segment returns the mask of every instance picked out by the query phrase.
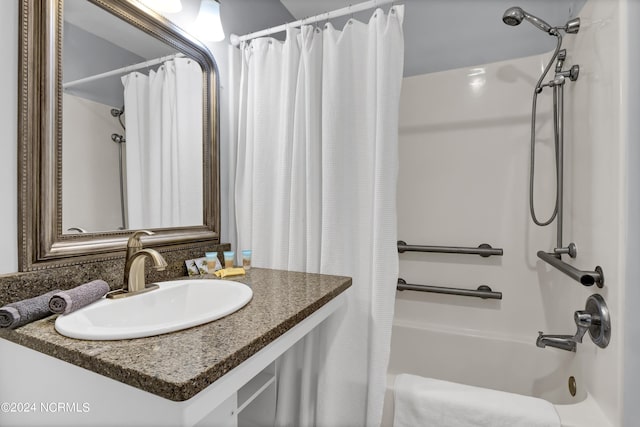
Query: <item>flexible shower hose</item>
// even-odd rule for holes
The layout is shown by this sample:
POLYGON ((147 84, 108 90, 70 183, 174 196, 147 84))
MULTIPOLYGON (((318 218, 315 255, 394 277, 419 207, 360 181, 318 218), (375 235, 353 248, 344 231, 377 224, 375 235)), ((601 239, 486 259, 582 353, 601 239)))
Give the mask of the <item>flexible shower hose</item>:
POLYGON ((535 156, 535 147, 537 96, 542 92, 542 88, 541 84, 559 53, 562 43, 562 37, 559 32, 556 35, 558 39, 557 46, 551 59, 544 70, 535 87, 533 95, 532 106, 531 133, 529 188, 529 204, 530 212, 533 222, 539 226, 546 226, 552 223, 558 213, 558 190, 559 170, 560 166, 559 161, 559 136, 557 105, 556 91, 554 91, 554 109, 553 113, 554 119, 554 133, 555 147, 556 169, 556 197, 554 210, 550 217, 545 221, 540 221, 536 215, 534 201, 535 156))

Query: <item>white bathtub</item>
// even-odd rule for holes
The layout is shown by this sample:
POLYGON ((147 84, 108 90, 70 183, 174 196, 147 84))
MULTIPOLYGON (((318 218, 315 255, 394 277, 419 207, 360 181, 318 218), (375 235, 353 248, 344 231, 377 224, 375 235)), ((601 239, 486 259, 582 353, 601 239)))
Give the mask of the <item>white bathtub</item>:
POLYGON ((564 427, 606 427, 610 425, 595 402, 582 385, 578 363, 574 363, 575 353, 550 348, 542 349, 535 346, 535 336, 528 341, 481 334, 476 331, 455 330, 421 325, 395 320, 392 335, 391 353, 388 374, 382 427, 392 427, 393 413, 393 385, 397 374, 406 373, 542 398, 554 404, 564 427), (576 378, 577 392, 574 397, 569 393, 568 382, 570 375, 576 378))

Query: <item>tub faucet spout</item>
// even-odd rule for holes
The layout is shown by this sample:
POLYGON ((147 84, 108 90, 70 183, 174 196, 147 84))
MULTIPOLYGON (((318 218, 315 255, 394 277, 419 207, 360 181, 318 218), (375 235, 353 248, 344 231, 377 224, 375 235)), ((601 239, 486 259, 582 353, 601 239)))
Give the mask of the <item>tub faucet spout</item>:
POLYGON ((568 351, 575 352, 576 350, 577 344, 572 335, 543 335, 543 331, 539 331, 539 335, 536 341, 536 345, 541 348, 544 348, 548 346, 568 351))

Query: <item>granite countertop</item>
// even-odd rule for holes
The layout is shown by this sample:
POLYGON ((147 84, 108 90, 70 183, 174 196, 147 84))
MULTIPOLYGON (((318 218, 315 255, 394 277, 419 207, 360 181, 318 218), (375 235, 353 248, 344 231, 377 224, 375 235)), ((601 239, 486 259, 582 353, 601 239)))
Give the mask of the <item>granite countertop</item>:
MULTIPOLYGON (((234 313, 219 320, 185 330, 152 337, 127 340, 107 341, 91 341, 66 338, 54 330, 55 315, 16 329, 0 331, 0 337, 140 389, 174 401, 185 401, 201 391, 307 317, 352 285, 349 277, 332 276, 253 268, 246 275, 228 278, 249 285, 253 291, 253 298, 246 306, 234 313)), ((206 279, 216 276, 201 276, 206 279)))

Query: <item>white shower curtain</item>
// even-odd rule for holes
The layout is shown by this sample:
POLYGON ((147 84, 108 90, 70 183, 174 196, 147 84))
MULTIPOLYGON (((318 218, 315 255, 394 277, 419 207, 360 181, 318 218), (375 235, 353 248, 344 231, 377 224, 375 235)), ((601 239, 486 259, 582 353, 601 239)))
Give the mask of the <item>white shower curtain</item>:
POLYGON ((201 165, 203 160, 202 107, 202 72, 199 64, 187 58, 177 58, 166 62, 156 71, 150 71, 148 76, 138 72, 133 72, 123 77, 126 126, 126 176, 128 228, 133 229, 199 225, 203 224, 203 178, 201 165))
POLYGON ((235 169, 235 205, 229 211, 235 213, 237 249, 253 249, 253 265, 262 267, 351 276, 354 282, 347 295, 347 303, 318 330, 308 336, 278 362, 277 425, 302 426, 374 426, 380 423, 384 395, 398 266, 396 246, 396 193, 398 112, 404 48, 402 26, 403 6, 395 6, 386 14, 379 8, 367 24, 350 20, 341 32, 326 24, 324 31, 308 25, 300 30, 289 29, 285 42, 264 38, 231 50, 236 57, 231 63, 241 66, 239 89, 236 146, 232 147, 235 169))

